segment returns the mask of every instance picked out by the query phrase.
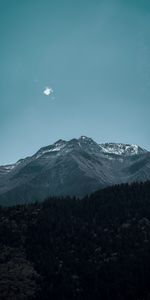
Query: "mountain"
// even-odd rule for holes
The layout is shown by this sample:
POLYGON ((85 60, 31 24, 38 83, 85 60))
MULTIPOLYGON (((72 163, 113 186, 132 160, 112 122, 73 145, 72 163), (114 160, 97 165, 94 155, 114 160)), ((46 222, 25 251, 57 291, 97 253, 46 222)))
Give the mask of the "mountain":
POLYGON ((82 136, 78 139, 71 139, 70 141, 60 140, 53 144, 42 148, 32 156, 18 161, 17 163, 0 167, 0 204, 10 205, 11 204, 29 202, 38 200, 42 200, 50 195, 61 196, 69 195, 82 197, 94 191, 111 185, 128 182, 141 181, 145 181, 150 179, 150 152, 135 145, 112 143, 99 144, 90 138, 82 136))

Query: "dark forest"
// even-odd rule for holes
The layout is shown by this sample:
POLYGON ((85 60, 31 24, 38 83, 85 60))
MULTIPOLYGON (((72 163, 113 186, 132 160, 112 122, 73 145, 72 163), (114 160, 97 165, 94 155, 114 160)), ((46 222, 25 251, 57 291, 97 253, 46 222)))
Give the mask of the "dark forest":
POLYGON ((63 300, 78 299, 125 300, 129 299, 136 300, 146 300, 150 299, 150 198, 150 182, 118 185, 98 191, 82 199, 72 198, 68 197, 62 198, 51 198, 47 199, 42 203, 38 203, 9 207, 0 207, 0 300, 17 300, 32 299, 41 300, 55 299, 63 300))

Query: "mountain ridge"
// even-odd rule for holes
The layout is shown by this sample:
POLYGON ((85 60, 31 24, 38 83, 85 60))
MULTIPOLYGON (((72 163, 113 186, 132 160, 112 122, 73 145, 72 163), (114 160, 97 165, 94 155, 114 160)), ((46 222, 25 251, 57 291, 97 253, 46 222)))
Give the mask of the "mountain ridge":
POLYGON ((82 197, 87 194, 99 189, 112 185, 121 183, 137 181, 145 181, 150 179, 150 152, 136 145, 132 145, 119 143, 112 143, 98 144, 92 139, 82 135, 79 139, 72 139, 68 141, 62 140, 60 139, 53 144, 39 149, 34 155, 21 159, 14 164, 0 167, 0 204, 13 203, 31 202, 37 200, 42 200, 46 197, 53 195, 65 196, 66 195, 82 197))
POLYGON ((93 139, 83 135, 78 138, 79 139, 75 138, 68 140, 66 140, 60 139, 53 143, 46 146, 42 147, 38 150, 34 154, 30 156, 25 156, 27 157, 18 160, 14 163, 0 165, 0 166, 9 170, 9 169, 13 169, 13 167, 17 164, 18 164, 23 160, 33 157, 36 155, 40 154, 44 154, 44 150, 46 154, 46 152, 58 151, 61 149, 60 148, 56 146, 60 145, 64 146, 67 144, 73 141, 78 141, 76 142, 80 143, 80 141, 92 142, 96 144, 100 147, 101 151, 102 152, 110 154, 115 154, 119 155, 126 154, 131 155, 143 153, 148 153, 149 151, 143 148, 136 144, 131 144, 116 142, 110 142, 100 143, 96 143, 93 139), (132 151, 127 153, 126 149, 132 149, 132 151), (118 153, 117 154, 117 150, 118 148, 118 153), (121 150, 120 152, 119 150, 120 148, 121 150))

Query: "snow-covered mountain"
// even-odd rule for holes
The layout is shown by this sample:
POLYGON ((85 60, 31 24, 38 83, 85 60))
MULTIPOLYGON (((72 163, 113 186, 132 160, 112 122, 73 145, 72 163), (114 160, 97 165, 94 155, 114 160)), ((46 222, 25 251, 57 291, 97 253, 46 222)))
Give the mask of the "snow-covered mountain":
POLYGON ((112 154, 121 155, 125 155, 127 156, 141 154, 148 152, 146 150, 141 148, 137 145, 131 144, 114 143, 106 143, 104 144, 100 144, 100 146, 102 150, 102 152, 112 154))
POLYGON ((132 145, 116 143, 111 143, 99 144, 90 138, 82 136, 78 139, 72 139, 68 141, 60 140, 53 144, 42 148, 32 156, 20 160, 14 164, 0 167, 0 204, 10 204, 34 201, 37 200, 42 200, 46 197, 52 195, 70 195, 83 196, 96 190, 111 185, 126 182, 141 181, 150 180, 150 153, 136 145, 132 145))

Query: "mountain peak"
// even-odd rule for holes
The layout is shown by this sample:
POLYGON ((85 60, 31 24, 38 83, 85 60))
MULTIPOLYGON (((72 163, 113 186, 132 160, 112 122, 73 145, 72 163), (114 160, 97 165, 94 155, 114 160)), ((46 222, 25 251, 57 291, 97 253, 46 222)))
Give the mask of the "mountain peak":
POLYGON ((79 140, 90 140, 92 139, 86 136, 83 135, 79 137, 79 140))
POLYGON ((61 145, 65 143, 66 143, 66 141, 62 139, 57 140, 54 144, 57 145, 55 144, 60 145, 61 145))

